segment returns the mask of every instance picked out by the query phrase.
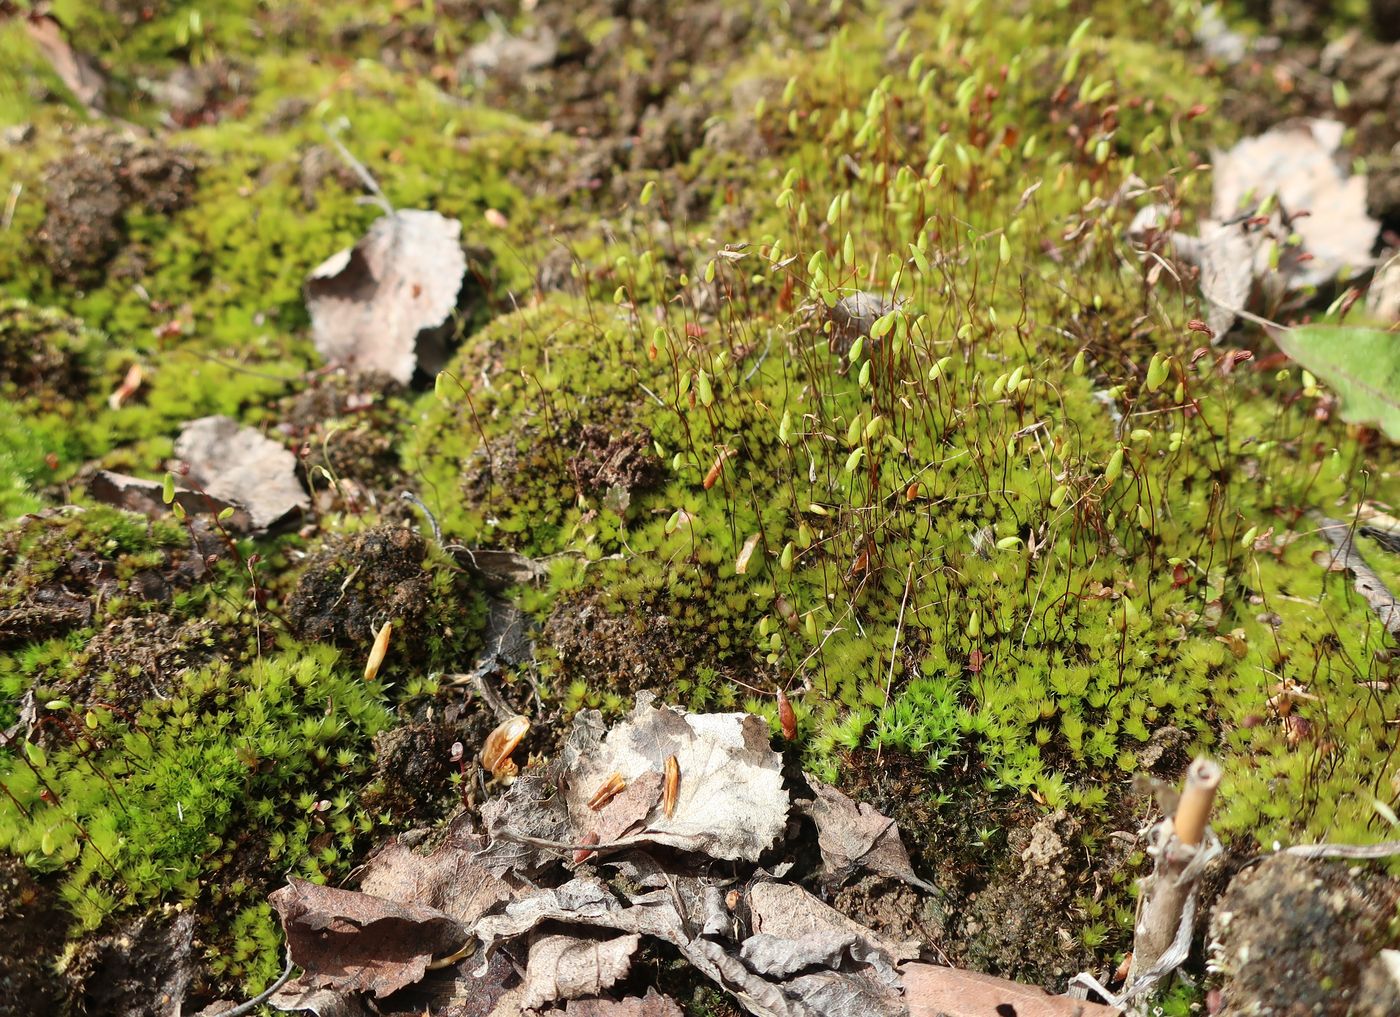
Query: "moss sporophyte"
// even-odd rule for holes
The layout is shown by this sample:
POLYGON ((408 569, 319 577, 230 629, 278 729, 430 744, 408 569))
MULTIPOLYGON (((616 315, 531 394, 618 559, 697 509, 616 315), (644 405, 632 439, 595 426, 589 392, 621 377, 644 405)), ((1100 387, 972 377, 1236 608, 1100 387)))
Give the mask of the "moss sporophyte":
MULTIPOLYGON (((287 873, 338 881, 375 838, 408 823, 388 784, 395 770, 420 762, 425 810, 472 799, 466 760, 500 720, 439 676, 466 672, 488 638, 493 598, 512 600, 535 635, 535 658, 495 677, 546 753, 559 720, 587 706, 620 716, 643 687, 697 710, 745 710, 765 717, 793 762, 829 782, 880 763, 921 788, 915 850, 944 822, 990 866, 1008 850, 990 831, 1061 809, 1087 845, 1121 827, 1130 775, 1154 760, 1208 748, 1225 766, 1216 830, 1235 843, 1379 839, 1376 803, 1395 809, 1391 639, 1348 581, 1311 560, 1326 545, 1305 513, 1397 498, 1395 448, 1337 420, 1317 379, 1207 344, 1199 301, 1122 241, 1138 199, 1186 211, 1210 203, 1205 151, 1233 140, 1229 118, 1191 113, 1217 104, 1223 86, 1174 41, 1191 37, 1184 7, 1027 9, 967 0, 899 16, 847 5, 755 5, 733 32, 696 32, 681 4, 635 20, 573 7, 560 36, 597 58, 535 68, 552 87, 507 87, 494 71, 453 69, 490 26, 375 0, 342 32, 343 4, 279 12, 239 3, 192 36, 165 10, 129 25, 104 5, 77 5, 70 28, 100 62, 159 82, 194 53, 225 72, 204 109, 137 144, 24 87, 12 113, 36 130, 0 158, 22 191, 0 245, 0 511, 15 519, 0 535, 0 731, 16 723, 31 692, 36 723, 0 754, 0 846, 54 878, 81 928, 157 903, 199 906, 219 979, 260 987, 282 967, 264 893, 287 873), (431 391, 322 368, 309 339, 301 281, 324 256, 352 245, 378 214, 327 143, 323 124, 345 118, 350 143, 398 207, 432 209, 462 221, 471 249, 456 352, 431 391), (221 537, 216 512, 153 520, 93 503, 82 482, 91 466, 159 478, 184 421, 220 413, 287 440, 315 497, 305 533, 221 537), (487 591, 460 549, 506 549, 539 563, 540 581, 487 591), (80 238, 43 226, 68 193, 102 197, 51 222, 104 218, 80 238), (140 388, 112 404, 135 362, 140 388), (585 64, 600 81, 559 80, 585 64)), ((1080 928, 1080 947, 1105 964, 1129 937, 1133 910, 1124 869, 1080 928)), ((1 69, 59 86, 9 21, 0 30, 1 69)), ((1393 587, 1400 575, 1367 536, 1357 546, 1393 587)), ((134 93, 120 115, 154 123, 156 110, 134 93)), ((492 746, 490 771, 530 764, 492 746)))

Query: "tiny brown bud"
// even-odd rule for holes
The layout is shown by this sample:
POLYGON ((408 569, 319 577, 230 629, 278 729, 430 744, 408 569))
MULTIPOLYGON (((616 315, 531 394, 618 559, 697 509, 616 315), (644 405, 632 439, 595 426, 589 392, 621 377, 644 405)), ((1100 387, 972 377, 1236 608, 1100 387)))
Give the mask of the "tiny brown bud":
POLYGON ((784 738, 789 741, 795 740, 797 735, 797 720, 791 703, 783 690, 779 689, 777 693, 778 715, 784 738))
MULTIPOLYGON (((580 865, 597 853, 587 848, 578 848, 573 853, 572 860, 575 865, 580 865)), ((597 844, 599 841, 599 834, 595 831, 590 831, 581 838, 581 843, 585 845, 597 844)))

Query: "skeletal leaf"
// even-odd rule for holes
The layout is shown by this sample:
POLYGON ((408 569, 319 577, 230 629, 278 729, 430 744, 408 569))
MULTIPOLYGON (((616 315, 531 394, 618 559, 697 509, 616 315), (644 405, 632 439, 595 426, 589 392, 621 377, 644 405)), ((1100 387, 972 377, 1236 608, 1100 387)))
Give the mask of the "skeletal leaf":
POLYGON ((629 784, 645 773, 663 774, 671 756, 681 776, 675 797, 673 815, 667 816, 659 801, 636 838, 728 859, 756 860, 784 829, 789 802, 780 774, 780 757, 769 748, 767 727, 760 718, 742 714, 692 714, 667 706, 655 707, 651 695, 641 694, 629 720, 615 727, 569 777, 567 796, 569 814, 582 823, 591 796, 614 772, 629 784))

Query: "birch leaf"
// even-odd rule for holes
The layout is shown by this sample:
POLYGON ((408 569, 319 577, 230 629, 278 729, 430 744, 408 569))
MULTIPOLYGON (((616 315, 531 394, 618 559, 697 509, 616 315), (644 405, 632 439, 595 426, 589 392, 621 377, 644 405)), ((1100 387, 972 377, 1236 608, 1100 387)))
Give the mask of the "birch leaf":
POLYGON ((1294 360, 1332 388, 1339 398, 1342 420, 1376 427, 1393 441, 1400 441, 1400 334, 1373 328, 1323 325, 1307 325, 1288 329, 1270 328, 1269 332, 1277 345, 1294 360))

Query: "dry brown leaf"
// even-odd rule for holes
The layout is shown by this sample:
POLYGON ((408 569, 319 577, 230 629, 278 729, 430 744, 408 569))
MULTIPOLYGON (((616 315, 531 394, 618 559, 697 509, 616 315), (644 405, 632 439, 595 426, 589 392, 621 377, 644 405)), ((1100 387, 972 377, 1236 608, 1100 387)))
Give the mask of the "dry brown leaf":
MULTIPOLYGON (((1369 268, 1379 223, 1367 214, 1367 177, 1348 173, 1339 151, 1345 127, 1341 122, 1318 119, 1301 119, 1281 124, 1255 137, 1242 140, 1227 152, 1213 153, 1214 176, 1212 217, 1220 223, 1255 213, 1265 199, 1273 195, 1278 207, 1271 213, 1271 231, 1284 238, 1290 230, 1302 237, 1301 249, 1284 248, 1278 268, 1290 290, 1314 286, 1369 268), (1280 212, 1289 217, 1305 211, 1309 214, 1283 223, 1280 212), (1310 256, 1304 260, 1296 255, 1303 252, 1310 256)), ((1255 264, 1256 275, 1262 276, 1269 266, 1255 264)))
POLYGON ((490 590, 497 591, 513 585, 538 581, 548 575, 548 568, 544 563, 510 550, 482 548, 467 548, 459 546, 449 546, 448 550, 453 552, 455 559, 464 566, 490 590))
POLYGON ((289 884, 271 894, 269 899, 281 917, 291 957, 305 972, 298 981, 305 987, 361 992, 383 997, 422 978, 434 957, 451 953, 461 947, 468 936, 460 923, 437 909, 409 903, 398 903, 364 893, 338 889, 293 878, 289 884))
MULTIPOLYGON (((306 976, 302 976, 288 983, 268 1000, 269 1004, 283 1011, 310 1013, 320 1017, 375 1017, 374 1013, 364 1001, 355 993, 313 987, 306 980, 306 976)), ((208 1017, 216 1017, 226 1011, 222 1009, 208 1017)))
MULTIPOLYGON (((134 477, 100 469, 87 482, 87 493, 97 501, 130 511, 153 517, 166 516, 170 510, 163 500, 163 486, 161 482, 134 477)), ((174 499, 191 516, 202 514, 222 514, 225 509, 234 508, 235 512, 221 523, 226 529, 236 532, 245 532, 252 528, 252 521, 247 511, 226 501, 186 489, 176 488, 174 499)))
MULTIPOLYGON (((638 895, 625 902, 616 897, 600 880, 580 876, 557 888, 543 890, 508 905, 503 914, 484 917, 475 928, 488 960, 504 941, 521 936, 547 920, 652 936, 673 944, 699 972, 733 995, 754 1017, 816 1017, 816 1012, 798 999, 789 998, 780 987, 753 972, 720 943, 692 933, 676 906, 678 896, 669 888, 638 895)), ((857 1011, 849 1017, 862 1017, 857 1011)))
POLYGON ((910 1017, 1003 1017, 1009 1013, 1020 1017, 1120 1017, 1122 1009, 1063 996, 1051 996, 1042 989, 979 973, 924 964, 912 964, 904 968, 905 999, 910 1017))
POLYGON ((748 888, 747 897, 754 932, 767 934, 790 940, 797 940, 812 932, 853 934, 882 953, 889 964, 916 959, 920 953, 919 944, 913 941, 891 940, 861 925, 818 899, 800 886, 762 879, 748 888))
POLYGON ((644 997, 630 997, 618 1000, 590 999, 570 1001, 564 1011, 567 1017, 682 1017, 683 1012, 671 997, 661 995, 653 988, 649 987, 644 997))
POLYGON ((525 977, 524 1009, 537 1009, 557 1000, 569 1000, 598 995, 626 976, 641 942, 640 934, 628 934, 609 938, 596 932, 575 935, 547 935, 532 941, 525 977))
POLYGON ((859 936, 849 931, 813 930, 792 940, 766 933, 758 933, 745 940, 741 947, 741 957, 750 968, 772 979, 786 979, 814 968, 837 969, 850 960, 860 963, 870 963, 879 971, 882 983, 891 988, 898 988, 899 981, 893 970, 877 952, 859 936))
POLYGON ((295 455, 280 444, 226 416, 209 416, 188 423, 175 443, 175 456, 190 466, 187 483, 226 503, 246 508, 254 529, 264 530, 289 519, 309 507, 309 499, 296 474, 297 463, 295 455))
POLYGON ((464 831, 456 824, 446 838, 431 853, 421 854, 393 839, 371 856, 361 878, 361 892, 395 902, 429 907, 441 912, 467 927, 499 903, 513 899, 514 893, 507 884, 490 873, 473 856, 484 844, 484 840, 464 831))
POLYGON ((933 894, 938 892, 936 888, 918 878, 913 871, 896 823, 866 803, 858 804, 838 790, 807 775, 807 779, 818 797, 802 806, 817 826, 819 843, 825 869, 833 876, 843 878, 858 868, 894 877, 933 894))
POLYGON ((327 360, 352 363, 363 372, 381 372, 406 385, 412 380, 416 367, 433 374, 446 358, 443 332, 456 308, 466 269, 460 222, 431 211, 403 210, 382 215, 354 247, 337 253, 314 269, 306 283, 305 294, 316 347, 327 360))

